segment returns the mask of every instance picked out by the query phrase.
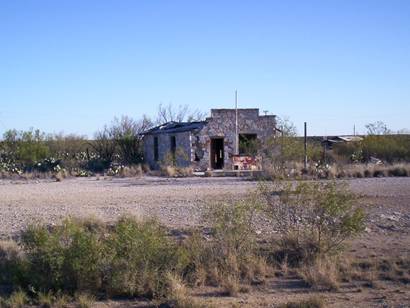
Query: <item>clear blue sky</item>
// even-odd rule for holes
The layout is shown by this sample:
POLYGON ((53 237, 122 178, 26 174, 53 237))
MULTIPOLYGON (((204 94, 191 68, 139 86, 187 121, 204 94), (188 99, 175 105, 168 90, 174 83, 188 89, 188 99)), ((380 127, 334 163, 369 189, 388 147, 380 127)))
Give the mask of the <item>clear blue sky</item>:
POLYGON ((317 135, 351 133, 355 124, 359 132, 363 132, 366 123, 382 120, 392 129, 410 128, 410 0, 300 1, 136 1, 72 0, 63 1, 21 0, 0 0, 0 135, 8 128, 26 129, 33 127, 49 132, 92 134, 115 116, 124 114, 139 118, 142 114, 155 115, 159 103, 187 104, 205 111, 212 107, 234 107, 234 90, 238 89, 240 107, 256 107, 281 116, 289 116, 302 133, 303 120, 309 122, 309 133, 317 135))

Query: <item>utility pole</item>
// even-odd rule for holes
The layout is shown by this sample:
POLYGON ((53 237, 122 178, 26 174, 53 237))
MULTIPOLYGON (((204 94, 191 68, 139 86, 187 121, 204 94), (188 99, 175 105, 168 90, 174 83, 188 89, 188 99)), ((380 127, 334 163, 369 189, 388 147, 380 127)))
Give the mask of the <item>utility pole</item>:
POLYGON ((238 124, 238 109, 237 94, 237 90, 235 90, 235 154, 238 155, 239 155, 239 141, 238 124))
POLYGON ((304 169, 307 170, 307 122, 304 122, 304 169))

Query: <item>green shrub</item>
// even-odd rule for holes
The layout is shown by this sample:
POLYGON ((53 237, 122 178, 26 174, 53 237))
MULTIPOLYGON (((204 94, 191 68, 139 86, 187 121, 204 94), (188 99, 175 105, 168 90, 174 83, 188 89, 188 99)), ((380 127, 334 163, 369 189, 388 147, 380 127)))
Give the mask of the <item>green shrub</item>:
POLYGON ((50 229, 45 226, 33 226, 27 229, 22 235, 22 243, 30 265, 29 272, 29 283, 37 290, 64 290, 72 293, 78 290, 89 290, 94 292, 101 287, 102 279, 100 271, 101 263, 103 259, 103 233, 98 225, 94 225, 87 222, 70 219, 66 219, 61 225, 50 229))
POLYGON ((24 131, 10 130, 5 132, 3 136, 3 143, 7 151, 15 154, 15 160, 31 167, 37 162, 46 158, 49 154, 49 149, 45 142, 46 138, 45 134, 37 130, 30 129, 32 130, 24 131))
POLYGON ((410 161, 410 135, 368 135, 360 142, 343 143, 335 145, 332 152, 335 156, 340 157, 342 161, 366 162, 370 161, 371 157, 375 157, 389 163, 410 161))
POLYGON ((282 240, 281 244, 287 257, 295 255, 296 260, 308 252, 308 259, 303 261, 314 260, 317 256, 335 253, 341 249, 344 241, 364 230, 364 215, 362 209, 355 205, 353 195, 342 185, 338 185, 334 182, 319 183, 315 182, 300 182, 294 185, 290 183, 275 183, 271 186, 265 185, 260 186, 260 192, 264 199, 264 207, 272 222, 272 228, 279 232, 282 240))
POLYGON ((24 259, 23 254, 21 250, 15 242, 0 242, 0 285, 7 286, 12 289, 16 286, 19 286, 23 284, 26 278, 26 269, 27 265, 24 259))
POLYGON ((164 275, 169 271, 176 269, 178 266, 178 251, 175 243, 167 235, 164 230, 160 225, 153 221, 139 222, 131 218, 123 218, 115 225, 111 234, 108 238, 106 242, 107 249, 106 253, 107 257, 108 270, 104 274, 107 293, 113 295, 147 296, 148 297, 160 296, 164 286, 164 275))

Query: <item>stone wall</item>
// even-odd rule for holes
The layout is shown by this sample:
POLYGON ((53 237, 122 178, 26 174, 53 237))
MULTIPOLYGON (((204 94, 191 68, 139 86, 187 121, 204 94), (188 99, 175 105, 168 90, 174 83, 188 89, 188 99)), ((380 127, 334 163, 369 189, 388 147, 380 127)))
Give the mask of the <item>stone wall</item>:
MULTIPOLYGON (((235 125, 236 119, 235 109, 211 109, 211 117, 206 119, 207 125, 198 133, 193 137, 195 138, 198 136, 200 143, 204 153, 203 157, 199 162, 195 162, 194 165, 197 169, 206 170, 211 169, 210 160, 210 150, 211 139, 217 137, 224 137, 224 169, 232 170, 232 157, 235 153, 236 137, 235 133, 236 129, 235 125)), ((263 144, 271 137, 275 135, 276 119, 274 115, 260 116, 258 109, 238 109, 238 134, 256 134, 259 141, 263 144)))
POLYGON ((159 169, 160 164, 170 164, 172 155, 171 154, 171 136, 175 136, 176 140, 176 160, 177 166, 184 167, 190 166, 192 158, 191 143, 191 132, 181 132, 170 134, 164 133, 152 135, 146 135, 144 138, 144 156, 145 162, 149 165, 151 169, 159 169), (156 136, 158 139, 158 161, 155 161, 154 148, 154 139, 156 136))
MULTIPOLYGON (((171 136, 176 136, 177 154, 177 166, 184 167, 191 166, 196 170, 211 170, 210 156, 211 148, 211 139, 217 137, 224 138, 224 169, 233 170, 232 157, 235 153, 236 138, 235 129, 235 109, 211 109, 211 117, 206 119, 207 124, 200 131, 192 131, 176 133, 163 133, 144 136, 144 150, 145 160, 151 168, 158 169, 160 164, 166 162, 171 150, 171 136), (154 158, 154 138, 158 136, 158 162, 154 158)), ((238 134, 256 134, 259 141, 263 144, 276 133, 276 120, 275 116, 268 115, 259 116, 259 109, 238 109, 238 134)))

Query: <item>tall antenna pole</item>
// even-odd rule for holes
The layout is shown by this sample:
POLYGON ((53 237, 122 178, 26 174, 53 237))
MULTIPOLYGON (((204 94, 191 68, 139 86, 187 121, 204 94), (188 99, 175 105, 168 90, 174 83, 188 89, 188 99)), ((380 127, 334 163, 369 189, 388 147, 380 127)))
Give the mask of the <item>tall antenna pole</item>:
POLYGON ((237 90, 235 90, 235 154, 238 155, 239 155, 239 142, 238 125, 238 109, 237 94, 237 90))

